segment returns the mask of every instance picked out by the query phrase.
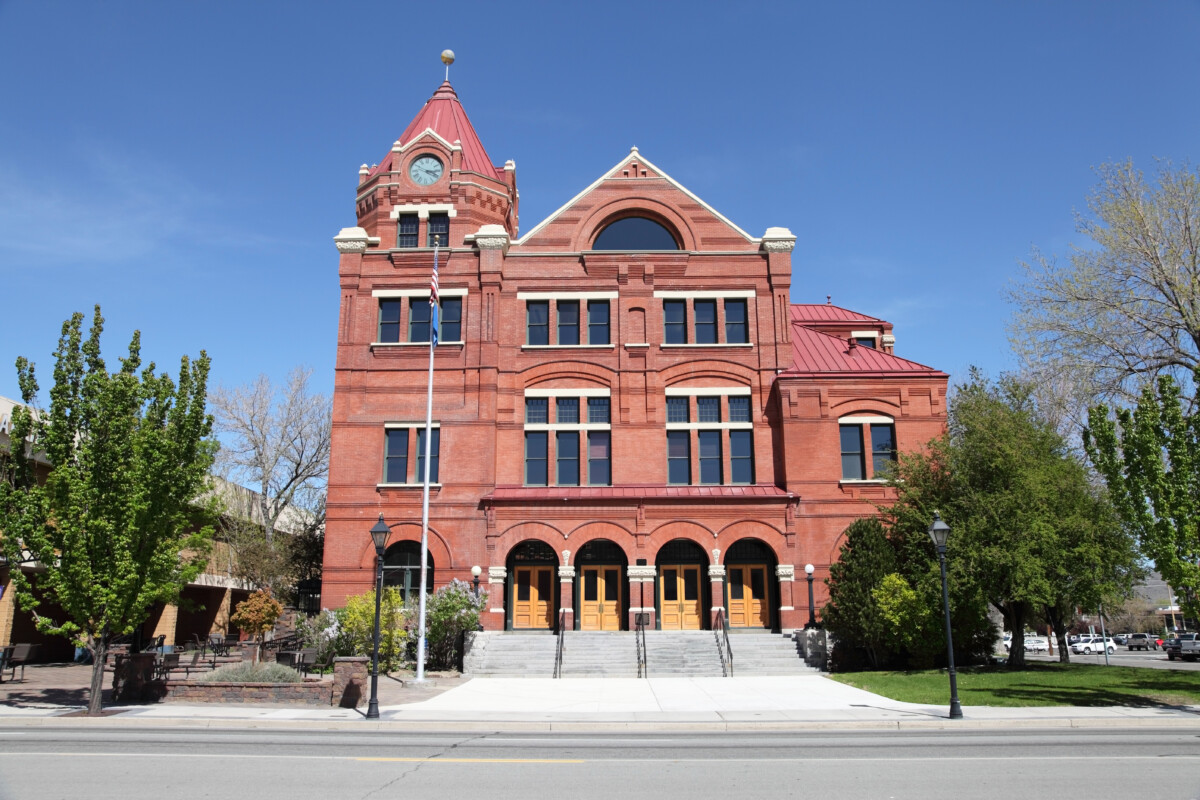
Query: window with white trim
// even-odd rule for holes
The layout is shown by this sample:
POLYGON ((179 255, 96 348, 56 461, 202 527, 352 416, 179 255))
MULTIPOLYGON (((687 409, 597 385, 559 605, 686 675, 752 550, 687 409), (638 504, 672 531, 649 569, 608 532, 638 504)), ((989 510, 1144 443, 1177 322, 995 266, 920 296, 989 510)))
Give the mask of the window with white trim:
POLYGON ((747 386, 734 388, 667 389, 666 405, 667 469, 668 483, 676 485, 707 485, 754 484, 753 428, 750 390, 747 386))
POLYGON ((842 469, 842 481, 884 481, 887 472, 896 461, 896 445, 894 421, 891 416, 871 414, 855 414, 839 418, 839 433, 842 469), (869 451, 865 446, 868 442, 870 447, 869 451))
POLYGON ((524 455, 524 484, 532 486, 546 486, 611 485, 611 422, 610 393, 608 389, 531 390, 525 393, 524 455))
POLYGON ((663 329, 663 345, 682 346, 750 345, 749 304, 754 295, 754 290, 732 291, 656 291, 654 296, 662 299, 663 329))
MULTIPOLYGON (((373 294, 378 300, 378 312, 376 345, 399 344, 427 344, 430 339, 431 308, 429 302, 430 290, 376 290, 373 294)), ((440 289, 438 344, 462 344, 463 307, 466 294, 466 289, 440 289)))
POLYGON ((526 347, 602 347, 611 345, 610 301, 618 297, 616 292, 548 293, 544 292, 518 292, 518 298, 526 302, 526 347))
MULTIPOLYGON (((424 480, 425 458, 425 423, 388 423, 384 431, 384 458, 382 484, 405 486, 423 485, 424 480)), ((438 484, 440 440, 440 423, 433 423, 432 428, 430 462, 430 484, 438 484)))

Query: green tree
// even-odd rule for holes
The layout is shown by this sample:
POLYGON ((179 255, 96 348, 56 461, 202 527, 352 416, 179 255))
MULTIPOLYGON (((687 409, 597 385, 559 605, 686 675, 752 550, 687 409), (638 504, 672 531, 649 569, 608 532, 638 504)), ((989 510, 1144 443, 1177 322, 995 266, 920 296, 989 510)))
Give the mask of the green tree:
POLYGON ((1096 608, 1102 600, 1125 597, 1138 574, 1135 541, 1114 513, 1105 493, 1091 482, 1084 466, 1071 452, 1063 438, 1039 412, 1030 385, 1010 376, 992 384, 973 369, 967 383, 957 387, 951 401, 947 434, 930 443, 926 451, 901 458, 893 480, 898 494, 897 503, 886 511, 893 522, 892 534, 910 583, 931 587, 936 564, 933 548, 925 532, 935 509, 952 527, 948 556, 956 649, 975 648, 986 633, 973 624, 960 632, 960 626, 978 615, 965 612, 982 596, 1002 613, 1014 636, 1008 664, 1016 669, 1024 666, 1023 632, 1027 623, 1040 616, 1055 626, 1065 661, 1065 610, 1078 606, 1096 608))
MULTIPOLYGON (((1200 615, 1197 591, 1200 586, 1200 414, 1185 411, 1179 385, 1169 376, 1161 376, 1155 386, 1147 384, 1133 410, 1119 408, 1113 415, 1105 404, 1092 408, 1084 435, 1085 449, 1107 484, 1119 515, 1137 533, 1142 549, 1168 584, 1175 588, 1187 616, 1200 615)), ((1200 379, 1199 367, 1192 380, 1200 379)))
POLYGON ((855 521, 847 528, 838 561, 831 565, 828 579, 829 601, 822 611, 822 620, 825 628, 836 638, 839 660, 845 663, 852 662, 852 650, 861 647, 873 669, 882 668, 897 651, 900 641, 881 612, 876 593, 886 577, 897 571, 896 555, 887 537, 882 523, 877 518, 863 518, 855 521))
POLYGON ((135 332, 119 370, 109 373, 101 356, 100 338, 104 322, 97 305, 88 339, 82 337, 83 314, 77 313, 64 323, 58 345, 48 413, 32 411, 38 390, 33 364, 21 357, 16 364, 24 404, 13 413, 12 452, 0 468, 0 526, 5 554, 11 564, 35 560, 41 568, 32 581, 20 570, 13 570, 13 585, 20 607, 34 614, 38 630, 83 642, 94 657, 88 714, 99 714, 105 661, 112 637, 132 632, 154 604, 176 602, 182 586, 202 571, 211 537, 207 514, 197 503, 207 488, 207 475, 217 445, 211 438, 212 418, 205 412, 205 389, 210 361, 204 351, 194 363, 183 357, 177 383, 150 363, 142 370, 139 333, 135 332), (32 448, 42 449, 51 467, 43 485, 35 481, 32 448), (62 607, 62 616, 39 613, 43 601, 62 607))
MULTIPOLYGON (((345 606, 335 612, 337 619, 337 653, 344 656, 371 656, 373 651, 375 611, 375 590, 366 593, 350 597, 345 606)), ((406 627, 408 616, 400 590, 394 586, 387 586, 384 590, 381 600, 380 625, 381 637, 379 654, 381 671, 386 672, 398 669, 404 663, 408 633, 406 627)))

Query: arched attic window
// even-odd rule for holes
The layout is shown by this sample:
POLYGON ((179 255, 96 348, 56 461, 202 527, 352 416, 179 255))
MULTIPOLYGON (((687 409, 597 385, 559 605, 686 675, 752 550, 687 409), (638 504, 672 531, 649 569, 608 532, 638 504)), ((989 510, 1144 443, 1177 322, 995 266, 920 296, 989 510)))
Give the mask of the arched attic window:
POLYGON ((595 239, 592 250, 627 251, 655 251, 678 250, 679 246, 672 232, 660 223, 650 218, 638 216, 632 216, 619 219, 605 227, 595 239))

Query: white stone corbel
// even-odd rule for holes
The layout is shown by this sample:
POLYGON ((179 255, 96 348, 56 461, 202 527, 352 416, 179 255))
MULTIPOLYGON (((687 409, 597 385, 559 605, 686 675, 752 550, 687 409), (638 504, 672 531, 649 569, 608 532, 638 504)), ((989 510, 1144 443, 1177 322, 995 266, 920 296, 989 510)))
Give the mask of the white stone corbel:
POLYGON ((796 238, 788 228, 782 227, 772 227, 767 229, 761 240, 761 248, 768 252, 792 252, 795 246, 796 238))
POLYGON ((366 251, 370 238, 362 227, 353 227, 351 228, 343 228, 334 239, 335 245, 340 253, 345 254, 355 253, 360 254, 366 251))

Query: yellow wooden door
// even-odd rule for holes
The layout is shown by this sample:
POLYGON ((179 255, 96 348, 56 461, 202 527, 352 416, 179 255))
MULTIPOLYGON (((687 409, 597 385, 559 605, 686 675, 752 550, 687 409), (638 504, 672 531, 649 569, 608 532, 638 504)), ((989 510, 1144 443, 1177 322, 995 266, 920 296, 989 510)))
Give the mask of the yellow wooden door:
POLYGON ((730 627, 769 627, 769 606, 767 598, 767 565, 737 565, 728 567, 729 606, 728 611, 729 623, 730 627))
POLYGON ((582 589, 580 606, 581 630, 592 630, 613 631, 620 630, 622 601, 621 568, 613 566, 589 566, 582 569, 582 589))
POLYGON ((700 582, 700 565, 671 565, 661 567, 659 606, 660 606, 660 627, 665 630, 698 630, 702 628, 702 616, 700 582))
POLYGON ((513 629, 550 629, 552 625, 553 581, 554 566, 541 567, 516 567, 514 577, 513 629))

